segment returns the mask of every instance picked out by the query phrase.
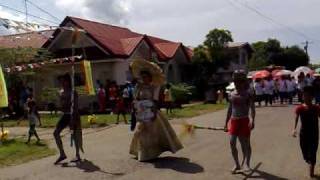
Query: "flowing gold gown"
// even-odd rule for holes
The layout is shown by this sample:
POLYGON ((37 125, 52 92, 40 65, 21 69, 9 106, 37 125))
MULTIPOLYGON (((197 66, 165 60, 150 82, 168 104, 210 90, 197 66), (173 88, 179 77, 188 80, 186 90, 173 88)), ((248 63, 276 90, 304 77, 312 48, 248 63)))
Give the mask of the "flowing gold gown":
MULTIPOLYGON (((176 134, 167 119, 157 110, 155 120, 148 122, 139 122, 136 129, 135 133, 130 146, 130 154, 136 156, 139 161, 146 161, 154 159, 164 152, 169 151, 174 153, 183 148, 183 147, 176 134)), ((143 85, 138 87, 136 93, 136 100, 157 100, 158 93, 156 93, 156 88, 150 85, 143 85)))

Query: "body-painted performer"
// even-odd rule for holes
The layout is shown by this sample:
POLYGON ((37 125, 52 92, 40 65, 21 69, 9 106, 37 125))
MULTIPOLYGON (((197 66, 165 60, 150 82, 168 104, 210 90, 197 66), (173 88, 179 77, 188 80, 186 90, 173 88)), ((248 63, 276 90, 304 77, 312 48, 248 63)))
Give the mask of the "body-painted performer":
POLYGON ((314 98, 314 89, 310 86, 306 86, 303 90, 303 96, 304 104, 300 105, 296 108, 296 116, 293 134, 295 138, 297 134, 297 126, 299 118, 301 122, 300 135, 300 146, 304 159, 309 166, 309 173, 310 177, 314 177, 314 170, 316 162, 317 156, 317 152, 319 140, 319 125, 318 121, 320 113, 320 109, 318 105, 314 105, 312 102, 314 98))
POLYGON ((74 143, 76 151, 76 157, 73 161, 73 162, 77 162, 81 160, 80 155, 80 148, 82 151, 82 136, 80 116, 78 110, 78 96, 77 92, 72 90, 71 79, 70 75, 69 74, 65 74, 61 79, 62 87, 62 91, 60 92, 61 110, 63 113, 62 117, 61 117, 56 126, 56 128, 54 132, 54 136, 60 155, 58 159, 56 160, 55 164, 57 164, 62 161, 66 159, 67 157, 64 150, 63 145, 60 134, 67 127, 69 127, 72 133, 71 138, 72 136, 72 145, 74 141, 74 143), (73 104, 72 101, 72 92, 73 94, 73 104), (72 104, 73 106, 73 111, 71 108, 72 104))
POLYGON ((167 119, 162 115, 156 106, 159 96, 159 88, 153 84, 153 80, 157 78, 155 74, 152 74, 151 69, 146 69, 140 72, 140 77, 143 81, 137 85, 135 93, 135 100, 136 118, 138 123, 131 143, 130 150, 130 154, 134 155, 139 161, 146 161, 151 160, 157 158, 161 154, 166 151, 170 151, 174 153, 183 148, 174 131, 167 119))
POLYGON ((254 128, 255 118, 255 109, 254 100, 253 96, 248 89, 248 81, 244 72, 240 71, 235 71, 233 77, 236 89, 231 93, 230 98, 229 104, 228 113, 226 118, 225 129, 229 133, 230 137, 230 145, 233 159, 234 159, 235 166, 232 170, 232 173, 237 173, 242 167, 244 171, 250 171, 251 148, 250 139, 251 130, 254 128), (241 164, 240 164, 238 156, 238 152, 236 143, 238 138, 240 140, 241 147, 243 154, 243 160, 241 164), (251 119, 250 121, 249 114, 251 109, 251 119))

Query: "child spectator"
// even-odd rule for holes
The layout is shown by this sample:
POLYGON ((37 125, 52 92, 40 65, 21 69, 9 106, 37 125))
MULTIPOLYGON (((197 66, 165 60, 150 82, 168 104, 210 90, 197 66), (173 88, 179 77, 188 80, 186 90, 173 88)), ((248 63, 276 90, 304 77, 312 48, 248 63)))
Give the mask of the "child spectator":
POLYGON ((117 99, 116 104, 117 120, 116 124, 119 124, 119 119, 121 114, 122 115, 124 120, 125 124, 129 124, 128 123, 126 119, 126 114, 127 112, 124 100, 122 96, 119 96, 117 99))
POLYGON ((167 84, 163 94, 164 94, 164 101, 167 114, 172 113, 172 108, 173 102, 171 90, 171 85, 169 84, 167 84))
POLYGON ((38 121, 41 127, 41 125, 40 116, 37 110, 35 100, 34 102, 33 100, 28 102, 28 112, 29 128, 29 132, 28 141, 25 143, 29 144, 32 136, 33 136, 34 134, 37 139, 37 143, 41 142, 40 141, 40 139, 37 133, 36 128, 36 124, 38 121))
POLYGON ((317 156, 317 152, 319 140, 319 133, 318 118, 320 114, 320 110, 319 106, 315 105, 312 103, 314 96, 314 88, 310 86, 306 86, 303 91, 304 104, 300 105, 296 108, 296 116, 293 133, 293 136, 296 137, 297 133, 297 126, 299 118, 301 123, 300 134, 300 147, 302 151, 303 157, 306 162, 309 166, 309 173, 310 177, 314 177, 314 170, 316 162, 317 156))

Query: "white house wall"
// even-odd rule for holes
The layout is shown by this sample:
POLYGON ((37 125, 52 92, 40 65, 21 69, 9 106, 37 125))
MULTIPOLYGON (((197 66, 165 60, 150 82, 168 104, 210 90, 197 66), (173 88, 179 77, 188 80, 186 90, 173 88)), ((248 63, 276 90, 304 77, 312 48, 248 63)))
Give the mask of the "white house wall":
POLYGON ((125 59, 122 60, 117 62, 116 61, 113 65, 112 71, 113 73, 113 78, 117 83, 118 84, 124 84, 127 80, 127 74, 129 71, 129 62, 125 59))

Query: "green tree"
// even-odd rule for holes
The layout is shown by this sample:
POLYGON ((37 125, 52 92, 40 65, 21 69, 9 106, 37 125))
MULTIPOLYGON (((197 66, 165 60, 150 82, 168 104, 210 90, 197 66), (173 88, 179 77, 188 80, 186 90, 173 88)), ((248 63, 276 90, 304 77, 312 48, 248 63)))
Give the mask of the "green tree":
POLYGON ((194 53, 192 58, 192 62, 198 62, 196 63, 207 61, 211 61, 210 58, 210 56, 206 47, 202 45, 199 45, 199 46, 193 49, 193 53, 194 53))
POLYGON ((288 69, 293 70, 298 67, 308 65, 308 58, 305 52, 300 47, 296 46, 286 47, 282 47, 280 41, 276 39, 267 39, 269 40, 265 42, 263 41, 256 42, 252 44, 252 46, 255 50, 249 62, 249 69, 252 70, 257 70, 262 69, 267 66, 270 65, 284 66, 288 69))
POLYGON ((214 29, 210 31, 209 32, 206 36, 206 40, 204 41, 204 45, 207 49, 209 52, 210 58, 213 59, 211 60, 217 64, 215 65, 219 65, 220 62, 224 61, 224 49, 227 43, 229 42, 233 42, 233 40, 231 32, 229 30, 221 29, 214 29))
POLYGON ((11 66, 17 64, 21 64, 25 63, 36 62, 50 59, 52 56, 50 52, 46 49, 39 48, 41 49, 33 48, 0 48, 0 62, 2 65, 11 66))
MULTIPOLYGON (((5 67, 11 67, 11 66, 24 64, 38 62, 46 60, 49 60, 52 56, 50 52, 46 49, 28 48, 0 48, 0 64, 5 67)), ((25 82, 30 82, 34 80, 34 75, 35 75, 34 71, 29 69, 29 70, 25 72, 15 73, 10 73, 5 76, 8 87, 14 87, 22 81, 25 82)))
POLYGON ((292 46, 290 47, 285 47, 283 51, 279 57, 280 58, 275 59, 274 64, 276 65, 283 66, 290 70, 294 70, 298 67, 303 66, 307 66, 309 63, 309 59, 307 55, 304 50, 297 46, 292 46))
POLYGON ((204 43, 195 48, 193 52, 194 52, 192 64, 193 84, 197 89, 198 94, 199 98, 203 98, 204 92, 207 90, 208 82, 213 76, 217 69, 224 66, 228 63, 227 58, 229 58, 225 55, 224 51, 227 43, 233 41, 233 39, 230 31, 222 29, 212 29, 206 36, 204 43))
POLYGON ((252 43, 252 46, 254 50, 254 53, 253 53, 248 65, 249 70, 259 70, 268 65, 269 64, 268 60, 267 49, 266 51, 267 42, 261 41, 257 41, 259 42, 252 43))

